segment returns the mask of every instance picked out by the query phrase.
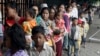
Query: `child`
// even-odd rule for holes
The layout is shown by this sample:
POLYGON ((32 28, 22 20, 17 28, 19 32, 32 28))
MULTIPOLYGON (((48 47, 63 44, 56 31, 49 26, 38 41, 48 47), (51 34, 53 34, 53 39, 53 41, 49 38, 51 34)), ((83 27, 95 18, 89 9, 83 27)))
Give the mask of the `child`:
POLYGON ((26 48, 26 42, 24 32, 22 28, 17 24, 14 24, 11 28, 7 28, 4 33, 5 38, 4 36, 5 40, 5 45, 8 49, 6 53, 5 52, 4 56, 29 56, 25 50, 26 48))
POLYGON ((85 22, 82 22, 83 33, 82 38, 82 42, 81 42, 83 47, 85 48, 86 46, 86 38, 88 31, 87 27, 86 29, 87 25, 86 27, 85 22))
POLYGON ((32 28, 36 26, 37 24, 36 25, 35 15, 35 11, 32 9, 28 9, 26 12, 26 18, 25 16, 26 20, 23 22, 23 28, 26 36, 27 44, 31 43, 32 42, 31 37, 32 33, 31 35, 32 28))
POLYGON ((80 19, 82 22, 83 33, 82 40, 83 47, 85 47, 86 37, 89 29, 89 25, 85 17, 84 16, 84 12, 80 13, 79 21, 80 19))
POLYGON ((32 40, 34 40, 35 44, 35 45, 32 50, 31 53, 32 55, 29 56, 54 56, 54 52, 52 48, 45 43, 46 38, 45 33, 45 31, 43 27, 41 26, 37 26, 33 28, 32 31, 32 40))
POLYGON ((63 15, 62 17, 63 13, 60 11, 59 11, 56 13, 55 20, 56 27, 60 29, 62 33, 65 31, 65 27, 64 23, 65 23, 63 19, 63 15))
POLYGON ((70 44, 70 48, 72 48, 68 50, 70 50, 70 55, 75 54, 73 55, 78 56, 79 50, 79 40, 81 39, 80 32, 80 27, 76 24, 78 24, 78 22, 77 18, 72 18, 72 22, 71 33, 70 44), (73 51, 72 46, 73 48, 74 46, 74 54, 73 51))
POLYGON ((79 19, 85 23, 86 24, 87 24, 87 20, 86 20, 84 12, 81 12, 79 18, 79 19))
POLYGON ((83 33, 83 29, 82 25, 83 21, 82 22, 79 18, 78 21, 78 25, 80 29, 79 30, 80 36, 79 34, 78 42, 79 50, 81 45, 83 33))
POLYGON ((56 56, 62 56, 62 38, 61 33, 59 29, 55 29, 57 30, 54 30, 53 35, 54 35, 54 39, 56 46, 56 56))

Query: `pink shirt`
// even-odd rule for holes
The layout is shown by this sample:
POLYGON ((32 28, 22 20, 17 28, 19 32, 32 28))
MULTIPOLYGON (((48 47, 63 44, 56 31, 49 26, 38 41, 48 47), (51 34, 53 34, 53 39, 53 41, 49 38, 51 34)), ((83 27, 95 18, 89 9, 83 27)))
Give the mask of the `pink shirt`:
POLYGON ((65 27, 64 23, 65 25, 65 23, 63 19, 56 19, 56 27, 58 27, 60 29, 64 29, 65 27))

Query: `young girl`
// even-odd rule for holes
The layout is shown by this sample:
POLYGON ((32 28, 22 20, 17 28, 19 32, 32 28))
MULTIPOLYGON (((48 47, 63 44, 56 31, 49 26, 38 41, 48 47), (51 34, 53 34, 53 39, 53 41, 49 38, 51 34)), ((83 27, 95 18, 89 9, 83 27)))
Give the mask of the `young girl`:
POLYGON ((37 24, 36 25, 35 15, 35 11, 32 9, 28 9, 26 12, 26 18, 25 16, 26 19, 23 23, 23 27, 26 37, 27 43, 31 43, 32 42, 31 38, 31 34, 32 28, 36 26, 37 24))
POLYGON ((56 45, 56 56, 62 56, 62 38, 61 33, 59 29, 55 29, 57 30, 54 30, 53 34, 55 43, 56 45))
POLYGON ((63 19, 63 13, 60 11, 59 10, 56 14, 55 19, 55 23, 57 28, 60 29, 62 34, 64 33, 66 29, 64 24, 65 24, 64 20, 63 19))

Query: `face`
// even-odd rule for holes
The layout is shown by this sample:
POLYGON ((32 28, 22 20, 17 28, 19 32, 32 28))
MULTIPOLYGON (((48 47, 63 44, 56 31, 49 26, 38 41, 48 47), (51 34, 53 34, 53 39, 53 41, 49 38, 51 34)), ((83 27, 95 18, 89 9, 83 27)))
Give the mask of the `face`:
POLYGON ((68 9, 69 13, 70 12, 72 11, 72 7, 70 6, 68 9))
POLYGON ((61 5, 59 9, 59 10, 64 12, 65 10, 65 6, 63 5, 61 5))
POLYGON ((44 20, 48 20, 49 16, 49 11, 48 10, 44 10, 42 14, 42 16, 44 20))
POLYGON ((39 33, 37 33, 37 34, 32 36, 32 38, 36 44, 35 45, 36 47, 43 46, 45 40, 45 36, 43 34, 39 33))
POLYGON ((37 6, 33 6, 34 11, 35 9, 36 15, 38 15, 39 11, 37 6))
POLYGON ((16 10, 9 7, 7 7, 7 11, 6 12, 8 17, 13 17, 15 15, 16 11, 16 10))
POLYGON ((63 12, 59 12, 57 16, 57 18, 61 18, 63 16, 63 12))
POLYGON ((28 12, 25 12, 25 16, 26 20, 27 20, 31 19, 29 18, 30 16, 28 12))
POLYGON ((77 24, 81 27, 83 25, 81 24, 77 24))
POLYGON ((82 12, 81 17, 84 17, 84 14, 82 12))
POLYGON ((55 10, 53 9, 51 9, 50 13, 50 17, 53 18, 54 18, 55 14, 55 10))
POLYGON ((73 24, 76 25, 78 24, 78 20, 77 19, 73 21, 73 24))
POLYGON ((76 2, 73 2, 72 5, 72 7, 75 7, 76 6, 76 2))

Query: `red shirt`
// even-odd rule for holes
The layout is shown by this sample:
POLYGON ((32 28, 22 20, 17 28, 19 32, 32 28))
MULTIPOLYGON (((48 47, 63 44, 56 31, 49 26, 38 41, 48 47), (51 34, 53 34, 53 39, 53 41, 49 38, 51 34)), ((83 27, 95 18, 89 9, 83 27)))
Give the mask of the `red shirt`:
MULTIPOLYGON (((6 20, 6 24, 9 26, 13 26, 11 25, 15 24, 15 20, 12 18, 7 18, 6 20)), ((22 17, 19 18, 21 19, 17 22, 21 25, 22 25, 22 23, 26 20, 22 17)))

